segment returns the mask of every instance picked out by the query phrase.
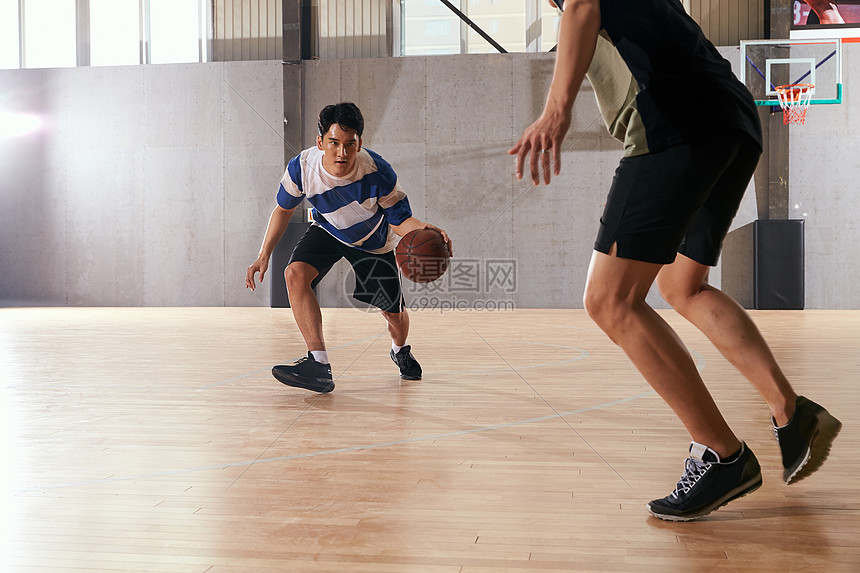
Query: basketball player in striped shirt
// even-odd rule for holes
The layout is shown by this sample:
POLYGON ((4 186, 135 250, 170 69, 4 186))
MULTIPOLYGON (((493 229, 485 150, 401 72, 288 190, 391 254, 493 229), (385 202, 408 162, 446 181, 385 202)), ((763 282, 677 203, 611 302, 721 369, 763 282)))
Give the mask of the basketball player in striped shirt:
POLYGON ((271 215, 259 255, 246 272, 246 286, 254 291, 256 274, 261 282, 268 268, 270 256, 284 232, 292 214, 305 197, 312 206, 313 222, 295 247, 285 271, 286 284, 293 315, 308 348, 308 354, 292 364, 273 366, 272 374, 283 384, 323 393, 332 391, 334 387, 323 335, 321 310, 313 289, 338 260, 347 258, 357 279, 353 298, 380 309, 387 322, 392 341, 390 357, 398 366, 402 380, 419 380, 423 372, 406 342, 409 329, 409 318, 404 304, 394 252, 398 237, 417 229, 430 228, 440 231, 451 250, 451 244, 445 232, 414 217, 407 198, 392 167, 380 155, 362 147, 363 117, 356 104, 343 102, 325 107, 319 114, 317 145, 303 151, 289 162, 278 191, 277 204, 271 215))

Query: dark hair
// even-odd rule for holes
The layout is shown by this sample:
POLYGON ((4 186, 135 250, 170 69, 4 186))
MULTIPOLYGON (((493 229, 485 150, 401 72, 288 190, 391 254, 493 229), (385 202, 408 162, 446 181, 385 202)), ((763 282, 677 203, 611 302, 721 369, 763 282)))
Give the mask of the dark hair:
POLYGON ((353 129, 360 138, 363 132, 364 124, 362 113, 356 105, 350 102, 343 102, 337 104, 329 105, 323 108, 318 117, 318 128, 320 136, 324 136, 329 130, 331 126, 336 123, 344 129, 353 129))

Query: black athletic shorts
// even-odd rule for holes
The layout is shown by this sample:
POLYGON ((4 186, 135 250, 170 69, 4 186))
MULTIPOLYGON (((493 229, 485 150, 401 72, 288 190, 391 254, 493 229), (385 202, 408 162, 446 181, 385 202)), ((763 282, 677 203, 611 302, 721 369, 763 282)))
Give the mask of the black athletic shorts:
POLYGON ((617 257, 659 264, 671 264, 678 252, 703 265, 713 266, 717 264, 723 242, 758 162, 761 150, 751 137, 740 133, 728 133, 703 143, 677 145, 661 152, 623 158, 615 174, 607 200, 594 249, 608 255, 613 244, 617 244, 617 257))
POLYGON ((292 253, 288 264, 298 261, 314 266, 319 273, 310 285, 314 288, 341 258, 346 258, 352 266, 355 275, 354 298, 390 313, 400 313, 404 306, 400 278, 393 251, 383 254, 369 253, 342 243, 318 225, 311 225, 297 243, 292 253))

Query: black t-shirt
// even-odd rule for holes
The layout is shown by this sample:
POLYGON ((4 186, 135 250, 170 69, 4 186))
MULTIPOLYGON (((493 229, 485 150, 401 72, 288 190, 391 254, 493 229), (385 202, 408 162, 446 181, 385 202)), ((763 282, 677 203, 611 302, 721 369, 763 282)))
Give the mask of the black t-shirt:
POLYGON ((638 84, 636 106, 646 130, 649 151, 656 152, 677 144, 701 141, 715 134, 736 131, 747 133, 761 146, 761 127, 756 106, 750 93, 732 72, 730 63, 723 58, 695 22, 684 10, 679 0, 600 0, 601 26, 617 49, 638 84))

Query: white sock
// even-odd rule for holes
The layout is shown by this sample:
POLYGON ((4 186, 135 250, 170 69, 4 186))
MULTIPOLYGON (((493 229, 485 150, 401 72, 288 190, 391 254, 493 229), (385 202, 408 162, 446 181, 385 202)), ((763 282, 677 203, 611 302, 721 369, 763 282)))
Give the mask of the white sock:
POLYGON ((329 360, 327 355, 327 351, 324 350, 320 351, 309 351, 313 357, 315 361, 321 364, 329 364, 329 360))
POLYGON ((404 343, 404 346, 400 346, 396 345, 392 340, 392 349, 395 354, 397 354, 405 345, 404 343))

